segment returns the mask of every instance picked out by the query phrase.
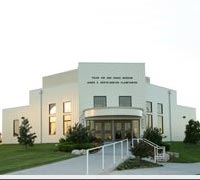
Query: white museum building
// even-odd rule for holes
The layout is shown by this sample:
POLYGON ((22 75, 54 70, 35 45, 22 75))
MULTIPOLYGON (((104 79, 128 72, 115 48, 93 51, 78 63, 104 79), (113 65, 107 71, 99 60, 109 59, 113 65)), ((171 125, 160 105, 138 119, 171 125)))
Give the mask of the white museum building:
POLYGON ((175 90, 170 89, 151 84, 150 78, 145 76, 145 63, 79 63, 77 69, 48 76, 43 77, 42 89, 30 90, 29 105, 20 107, 5 109, 3 111, 3 143, 7 144, 12 143, 17 143, 17 136, 19 133, 19 127, 21 123, 21 117, 28 118, 33 132, 37 134, 36 143, 51 143, 58 142, 60 138, 65 136, 69 128, 79 122, 90 128, 96 137, 100 138, 105 141, 114 141, 130 137, 142 137, 144 131, 149 127, 155 127, 159 128, 160 132, 165 136, 164 141, 182 141, 186 135, 184 133, 186 125, 190 119, 196 119, 196 109, 194 108, 177 105, 177 95, 175 90))

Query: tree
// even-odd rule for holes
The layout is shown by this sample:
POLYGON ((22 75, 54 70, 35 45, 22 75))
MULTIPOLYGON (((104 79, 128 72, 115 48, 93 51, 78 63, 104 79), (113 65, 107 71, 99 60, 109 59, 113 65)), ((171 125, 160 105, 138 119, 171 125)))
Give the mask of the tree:
POLYGON ((151 154, 149 153, 150 149, 149 145, 143 142, 140 142, 138 143, 132 148, 130 150, 133 155, 135 155, 135 156, 139 161, 140 164, 142 159, 142 158, 147 157, 151 154))
POLYGON ((191 119, 186 126, 185 135, 185 137, 183 142, 186 143, 196 144, 199 141, 200 137, 200 125, 199 121, 195 121, 192 119, 191 119))
POLYGON ((158 128, 155 128, 151 129, 153 128, 148 128, 144 133, 143 138, 145 138, 154 143, 158 145, 162 145, 162 135, 158 128))
POLYGON ((84 143, 88 143, 93 141, 94 139, 94 138, 91 134, 91 133, 88 128, 83 126, 82 124, 76 123, 75 126, 71 127, 68 132, 66 136, 66 139, 61 138, 60 141, 61 142, 67 142, 79 144, 84 143))
POLYGON ((25 146, 25 148, 26 150, 28 146, 33 146, 36 136, 37 138, 36 133, 31 133, 30 131, 32 127, 33 126, 30 126, 28 119, 27 119, 23 117, 21 117, 22 121, 22 123, 20 127, 19 128, 19 134, 17 138, 18 138, 19 145, 20 144, 25 146))

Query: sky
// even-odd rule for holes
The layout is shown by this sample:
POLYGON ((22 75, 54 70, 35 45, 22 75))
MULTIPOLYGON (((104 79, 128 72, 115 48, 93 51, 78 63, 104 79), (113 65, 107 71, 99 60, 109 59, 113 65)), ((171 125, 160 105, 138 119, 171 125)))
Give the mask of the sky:
POLYGON ((0 95, 0 133, 2 130, 2 109, 6 108, 29 105, 29 90, 42 88, 42 77, 45 76, 78 68, 78 62, 130 62, 128 63, 140 62, 146 64, 146 76, 151 77, 151 83, 161 86, 177 90, 177 98, 178 104, 197 108, 197 120, 200 120, 200 40, 200 1, 196 0, 91 0, 33 0, 0 0, 0 80, 1 84, 0 95))

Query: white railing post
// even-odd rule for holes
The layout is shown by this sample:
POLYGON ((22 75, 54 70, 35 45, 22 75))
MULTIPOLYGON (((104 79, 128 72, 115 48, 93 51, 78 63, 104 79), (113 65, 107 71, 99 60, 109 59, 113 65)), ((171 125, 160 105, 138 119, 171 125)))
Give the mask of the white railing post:
POLYGON ((163 147, 163 157, 165 157, 165 152, 166 154, 165 150, 165 147, 163 147))
POLYGON ((104 171, 104 145, 102 148, 102 168, 104 171))
POLYGON ((132 147, 133 149, 134 145, 133 142, 134 144, 134 139, 132 137, 132 147))
POLYGON ((115 154, 115 142, 113 145, 113 163, 115 164, 116 163, 115 154))
POLYGON ((88 176, 89 172, 89 150, 86 150, 86 173, 88 176))
POLYGON ((123 141, 121 141, 121 159, 123 159, 123 141))
POLYGON ((154 147, 154 160, 156 164, 156 157, 157 159, 156 154, 156 147, 154 147))
POLYGON ((128 155, 128 149, 129 147, 128 142, 128 138, 127 141, 127 157, 128 155))

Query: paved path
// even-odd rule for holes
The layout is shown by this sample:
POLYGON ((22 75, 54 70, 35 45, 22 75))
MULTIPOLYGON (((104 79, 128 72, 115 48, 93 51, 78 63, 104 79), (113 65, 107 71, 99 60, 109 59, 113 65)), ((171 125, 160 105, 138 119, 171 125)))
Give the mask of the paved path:
MULTIPOLYGON (((6 175, 86 175, 86 155, 82 155, 82 156, 77 157, 66 160, 61 161, 54 163, 49 164, 36 167, 9 173, 6 175)), ((94 175, 107 173, 115 168, 115 166, 123 161, 123 159, 121 159, 121 144, 116 144, 116 156, 115 158, 116 164, 113 163, 113 147, 111 146, 105 147, 105 151, 104 170, 102 170, 102 149, 97 152, 89 155, 89 175, 94 175)), ((123 150, 123 157, 127 159, 127 148, 126 143, 124 143, 123 150)))

